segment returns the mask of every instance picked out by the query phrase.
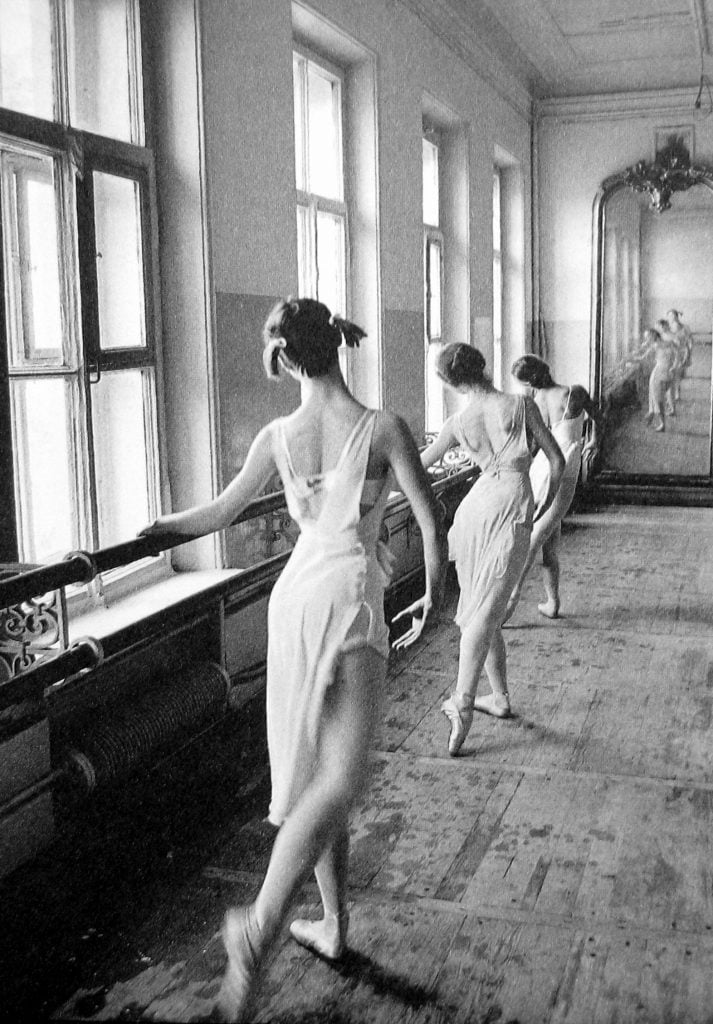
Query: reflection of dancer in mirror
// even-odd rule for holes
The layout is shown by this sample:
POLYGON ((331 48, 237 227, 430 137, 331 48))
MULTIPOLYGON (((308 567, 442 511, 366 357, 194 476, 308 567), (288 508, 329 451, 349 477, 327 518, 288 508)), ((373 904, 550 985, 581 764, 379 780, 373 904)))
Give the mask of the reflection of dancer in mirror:
MULTIPOLYGON (((558 552, 561 535, 561 524, 574 498, 582 457, 595 454, 597 447, 597 427, 600 416, 599 408, 592 400, 585 388, 577 385, 569 388, 553 382, 548 364, 535 355, 527 355, 515 361, 511 371, 515 379, 533 391, 535 401, 545 423, 558 443, 565 460, 565 469, 554 500, 534 524, 527 558, 508 603, 505 622, 511 617, 518 603, 524 581, 541 549, 546 600, 537 609, 548 618, 558 618, 560 607, 559 583, 560 569, 558 552), (591 437, 583 448, 583 428, 585 415, 592 420, 591 437)), ((536 508, 546 497, 549 485, 550 465, 544 451, 537 451, 530 470, 530 476, 536 508)))
POLYGON ((681 351, 683 360, 681 370, 681 377, 685 376, 686 368, 690 365, 692 357, 694 341, 692 333, 688 327, 682 323, 683 312, 671 308, 667 313, 667 317, 668 329, 677 346, 681 351))
POLYGON ((459 443, 483 471, 457 510, 449 536, 450 559, 455 560, 460 590, 456 621, 461 630, 458 674, 455 692, 441 706, 451 725, 448 749, 452 757, 459 752, 472 723, 474 709, 503 718, 511 714, 506 672, 506 651, 501 629, 507 601, 527 556, 535 506, 528 472, 531 464, 530 441, 543 449, 551 467, 549 492, 538 514, 542 515, 555 494, 564 468, 564 459, 532 399, 499 393, 484 373, 485 359, 479 351, 466 344, 449 344, 439 354, 436 371, 448 387, 469 399, 465 407, 447 420, 434 443, 420 455, 426 467, 443 457, 449 448, 459 443), (493 691, 485 697, 474 698, 483 667, 493 691))
POLYGON ((663 338, 658 330, 651 328, 644 331, 643 342, 638 353, 627 356, 627 363, 636 364, 648 359, 653 355, 654 364, 649 377, 649 398, 648 411, 645 418, 649 424, 658 419, 655 430, 659 432, 665 432, 665 407, 666 393, 671 381, 671 372, 676 358, 672 343, 663 338))
POLYGON ((676 403, 680 398, 680 384, 686 363, 688 353, 684 340, 676 336, 669 328, 669 323, 667 319, 659 319, 656 324, 656 329, 660 335, 663 342, 671 346, 672 358, 669 383, 665 396, 665 412, 667 416, 676 418, 676 403))
POLYGON ((231 1020, 252 1019, 248 1005, 264 964, 296 892, 314 869, 325 912, 321 921, 294 921, 291 930, 295 940, 330 960, 342 955, 347 928, 348 813, 368 780, 368 751, 377 719, 389 648, 382 608, 389 560, 379 540, 379 529, 394 478, 412 506, 423 537, 426 572, 425 594, 404 612, 413 622, 396 646, 405 647, 417 640, 432 615, 446 565, 436 505, 411 435, 399 417, 362 407, 352 396, 343 381, 338 358, 340 342, 355 346, 365 333, 311 298, 278 303, 264 328, 264 362, 268 375, 275 378, 281 369, 301 385, 301 405, 292 414, 274 421, 259 432, 236 479, 214 500, 185 512, 163 516, 143 532, 197 535, 227 527, 278 471, 282 480, 289 512, 301 529, 297 543, 271 595, 268 614, 267 717, 272 786, 269 821, 280 826, 263 883, 253 905, 228 910, 222 932, 229 962, 218 1001, 222 1015, 231 1020))

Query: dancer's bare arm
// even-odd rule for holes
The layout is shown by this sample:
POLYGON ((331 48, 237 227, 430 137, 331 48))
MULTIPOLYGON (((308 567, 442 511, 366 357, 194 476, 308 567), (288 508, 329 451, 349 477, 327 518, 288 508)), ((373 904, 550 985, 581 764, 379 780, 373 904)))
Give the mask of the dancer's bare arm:
POLYGON ((443 426, 434 442, 421 452, 420 457, 421 464, 425 469, 442 459, 450 448, 457 444, 457 439, 454 432, 450 417, 443 426))
POLYGON ((533 399, 525 398, 525 404, 526 426, 538 447, 542 450, 550 463, 549 484, 548 490, 545 500, 536 511, 535 520, 540 519, 551 503, 559 487, 565 466, 564 457, 556 441, 544 422, 537 406, 533 399))
POLYGON ((251 445, 243 467, 230 484, 215 498, 203 504, 181 512, 161 516, 141 531, 142 536, 173 533, 191 536, 201 536, 227 527, 250 502, 259 495, 276 469, 273 453, 271 425, 261 430, 251 445))
POLYGON ((398 649, 409 646, 419 638, 430 616, 438 612, 441 603, 446 564, 445 537, 438 508, 427 476, 421 464, 415 442, 405 423, 398 417, 388 413, 381 413, 379 419, 379 440, 386 459, 394 473, 398 486, 410 503, 422 535, 426 575, 426 583, 424 595, 396 616, 394 620, 411 615, 412 621, 410 629, 394 643, 394 647, 398 649))

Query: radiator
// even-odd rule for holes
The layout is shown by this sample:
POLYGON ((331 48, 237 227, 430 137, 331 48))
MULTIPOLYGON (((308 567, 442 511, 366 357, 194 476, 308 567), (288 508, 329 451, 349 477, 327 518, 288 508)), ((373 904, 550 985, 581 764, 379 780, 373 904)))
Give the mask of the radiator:
POLYGON ((172 747, 226 712, 230 682, 223 670, 216 663, 204 662, 187 666, 183 672, 154 685, 144 693, 92 711, 90 715, 73 724, 62 760, 73 782, 87 794, 109 783, 119 780, 153 759, 156 755, 170 752, 172 747))

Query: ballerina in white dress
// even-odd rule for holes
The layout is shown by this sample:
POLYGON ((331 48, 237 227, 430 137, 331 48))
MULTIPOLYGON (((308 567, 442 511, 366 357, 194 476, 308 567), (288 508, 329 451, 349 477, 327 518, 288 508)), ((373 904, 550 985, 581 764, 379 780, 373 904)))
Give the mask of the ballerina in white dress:
POLYGON ((485 360, 479 351, 465 344, 445 345, 438 358, 437 373, 448 387, 470 398, 466 407, 447 420, 434 443, 420 455, 425 467, 442 458, 451 446, 459 444, 483 471, 457 510, 449 536, 449 557, 455 561, 460 590, 456 621, 461 630, 458 676, 455 691, 441 706, 451 725, 448 748, 452 757, 458 753, 472 724, 474 710, 505 718, 511 712, 506 672, 506 651, 501 629, 507 602, 527 556, 535 508, 528 472, 531 464, 530 438, 543 450, 551 465, 549 493, 538 514, 542 515, 558 487, 565 459, 531 398, 501 394, 484 374, 485 360), (484 667, 493 692, 476 699, 477 684, 484 667))
MULTIPOLYGON (((597 445, 597 425, 600 419, 599 409, 582 386, 566 387, 553 382, 548 364, 535 355, 526 355, 515 361, 511 371, 514 378, 534 393, 536 405, 565 457, 565 468, 558 490, 546 511, 538 517, 532 531, 527 558, 508 602, 505 623, 511 617, 518 603, 524 581, 541 550, 546 601, 537 606, 541 614, 550 618, 558 618, 560 607, 559 583, 560 569, 558 553, 562 521, 573 502, 583 455, 595 453, 597 445), (583 448, 583 427, 586 416, 592 419, 592 436, 583 448)), ((544 503, 548 495, 550 466, 544 451, 538 451, 533 459, 530 475, 536 509, 544 503)))
POLYGON ((268 613, 267 716, 272 785, 269 820, 280 826, 262 887, 252 906, 229 909, 222 932, 229 962, 218 1002, 222 1015, 229 1020, 249 1019, 249 1007, 262 966, 295 896, 308 874, 315 871, 325 912, 322 921, 293 921, 290 932, 297 941, 331 960, 342 955, 347 927, 348 813, 368 781, 368 753, 377 718, 388 653, 388 633, 383 614, 384 587, 388 581, 388 556, 379 540, 379 529, 393 479, 411 503, 424 540, 426 587, 424 595, 400 615, 412 615, 412 625, 397 643, 401 648, 415 642, 432 615, 446 565, 436 505, 410 432, 396 415, 364 408, 349 393, 339 368, 339 344, 356 345, 365 333, 351 323, 331 316, 326 306, 310 298, 278 303, 266 322, 264 360, 268 375, 277 377, 280 367, 301 384, 301 405, 295 412, 266 426, 253 442, 242 470, 220 496, 201 507, 161 518, 144 532, 202 534, 228 526, 277 470, 283 482, 288 510, 301 529, 295 548, 272 593, 268 613))

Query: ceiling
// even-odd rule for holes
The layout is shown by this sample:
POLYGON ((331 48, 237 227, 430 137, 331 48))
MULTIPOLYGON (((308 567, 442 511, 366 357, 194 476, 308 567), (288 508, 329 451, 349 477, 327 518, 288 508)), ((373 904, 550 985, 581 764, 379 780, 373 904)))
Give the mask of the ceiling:
POLYGON ((713 83, 713 0, 444 0, 454 16, 483 44, 492 46, 533 96, 541 98, 690 87, 697 91, 702 73, 713 83))

